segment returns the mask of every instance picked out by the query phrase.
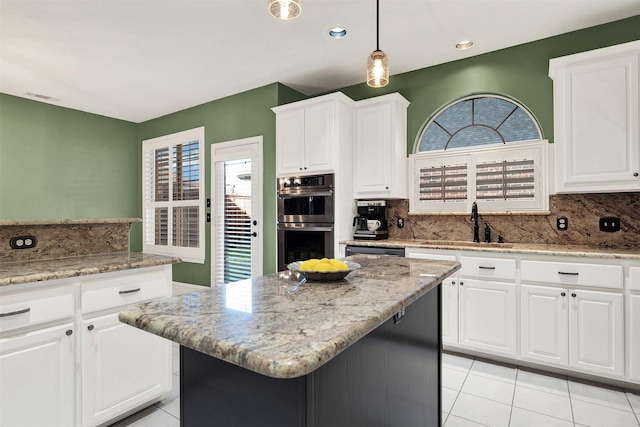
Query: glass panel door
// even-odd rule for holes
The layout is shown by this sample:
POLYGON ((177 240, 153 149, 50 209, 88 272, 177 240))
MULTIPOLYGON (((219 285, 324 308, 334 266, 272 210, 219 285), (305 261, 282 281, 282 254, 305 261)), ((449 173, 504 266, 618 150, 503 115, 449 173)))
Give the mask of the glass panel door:
POLYGON ((262 224, 261 192, 262 182, 260 151, 257 147, 244 143, 242 139, 237 145, 230 143, 212 144, 213 165, 212 236, 212 284, 230 283, 262 274, 262 224))

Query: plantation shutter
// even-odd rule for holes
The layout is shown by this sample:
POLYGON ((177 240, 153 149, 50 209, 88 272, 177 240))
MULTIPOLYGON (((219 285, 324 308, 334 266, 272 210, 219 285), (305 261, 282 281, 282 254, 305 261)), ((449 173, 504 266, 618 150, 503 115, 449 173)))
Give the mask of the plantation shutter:
POLYGON ((455 200, 463 200, 467 198, 467 164, 459 164, 457 165, 450 165, 436 166, 420 168, 419 173, 420 181, 419 198, 423 201, 441 201, 443 202, 455 200))
POLYGON ((535 196, 535 176, 534 161, 530 159, 514 160, 495 161, 480 163, 476 164, 476 198, 479 200, 532 200, 535 196))
POLYGON ((229 283, 251 277, 252 262, 251 261, 252 251, 251 184, 251 159, 242 159, 219 163, 217 174, 216 224, 217 235, 224 237, 216 240, 216 283, 229 283))

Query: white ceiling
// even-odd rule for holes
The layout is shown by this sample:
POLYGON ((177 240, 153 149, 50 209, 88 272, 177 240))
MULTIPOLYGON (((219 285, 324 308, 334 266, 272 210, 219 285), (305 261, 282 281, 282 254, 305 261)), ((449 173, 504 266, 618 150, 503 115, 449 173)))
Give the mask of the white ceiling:
MULTIPOLYGON (((0 0, 0 92, 23 97, 28 92, 59 98, 59 102, 43 101, 57 105, 135 122, 140 122, 278 81, 309 95, 364 82, 367 56, 375 49, 375 0, 303 0, 303 14, 293 21, 279 21, 269 15, 265 0, 0 0), (327 37, 327 30, 336 24, 346 27, 349 32, 346 39, 334 40, 327 37)), ((391 75, 426 67, 640 14, 640 0, 380 0, 380 48, 389 55, 391 75), (454 50, 455 42, 471 38, 476 46, 466 51, 454 50)))

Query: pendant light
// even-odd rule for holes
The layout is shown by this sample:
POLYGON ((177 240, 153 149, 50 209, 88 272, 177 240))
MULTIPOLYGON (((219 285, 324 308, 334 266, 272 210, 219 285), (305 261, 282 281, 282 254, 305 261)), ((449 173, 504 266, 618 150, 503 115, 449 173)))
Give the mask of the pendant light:
POLYGON ((301 0, 268 0, 268 7, 270 14, 276 18, 283 20, 288 20, 296 18, 301 12, 301 0))
POLYGON ((379 49, 379 0, 376 0, 376 50, 368 57, 367 68, 367 83, 369 87, 380 88, 386 86, 389 81, 389 68, 388 57, 384 52, 379 49))

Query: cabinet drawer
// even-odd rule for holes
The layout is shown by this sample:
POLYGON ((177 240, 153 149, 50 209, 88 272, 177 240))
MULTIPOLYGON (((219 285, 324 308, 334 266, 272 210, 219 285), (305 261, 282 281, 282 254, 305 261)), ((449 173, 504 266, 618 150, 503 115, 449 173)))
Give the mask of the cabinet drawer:
POLYGON ((630 289, 634 291, 640 291, 640 267, 631 267, 630 270, 630 289))
POLYGON ((35 289, 28 291, 13 294, 3 295, 0 301, 0 332, 2 332, 74 316, 74 303, 73 284, 45 289, 35 289))
POLYGON ((470 257, 463 256, 460 258, 461 266, 460 275, 484 278, 515 280, 516 276, 516 264, 515 260, 509 259, 490 258, 470 257))
POLYGON ((447 254, 433 253, 428 250, 420 248, 414 248, 407 247, 405 250, 405 258, 428 259, 450 261, 456 261, 456 254, 447 254))
POLYGON ((538 261, 522 261, 521 270, 521 281, 537 282, 557 284, 618 289, 623 289, 623 266, 618 266, 593 264, 571 263, 548 262, 538 261))
POLYGON ((171 295, 171 275, 169 269, 162 268, 133 273, 129 273, 102 279, 83 281, 82 286, 81 308, 82 314, 109 309, 157 298, 171 295))

